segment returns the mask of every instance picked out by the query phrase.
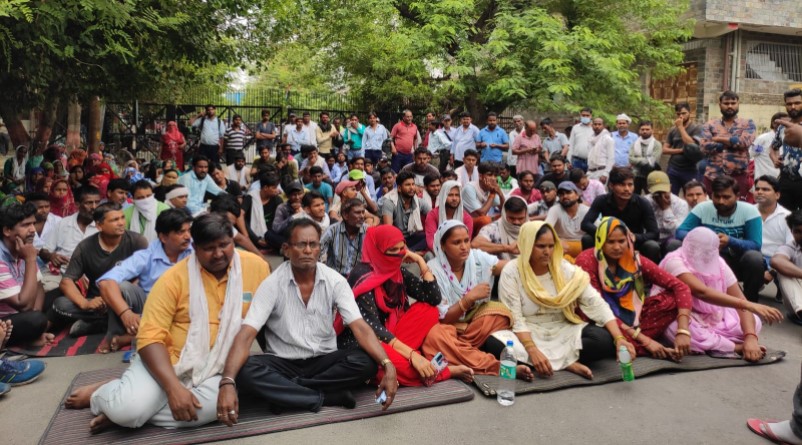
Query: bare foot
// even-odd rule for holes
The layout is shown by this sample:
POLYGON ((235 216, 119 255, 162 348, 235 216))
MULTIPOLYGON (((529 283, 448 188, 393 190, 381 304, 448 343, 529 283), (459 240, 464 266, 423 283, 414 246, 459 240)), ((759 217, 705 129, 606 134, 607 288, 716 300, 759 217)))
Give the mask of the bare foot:
POLYGON ((592 372, 588 367, 584 365, 579 362, 575 362, 570 365, 566 367, 566 370, 581 376, 592 381, 593 377, 592 372))
POLYGON ((519 364, 516 368, 516 378, 528 382, 534 380, 534 374, 532 370, 529 366, 523 364, 519 364))
POLYGON ((97 352, 101 354, 107 354, 112 351, 111 346, 111 341, 108 337, 104 337, 100 344, 99 344, 97 348, 97 352))
POLYGON ((111 380, 107 380, 90 385, 83 386, 76 389, 70 394, 64 404, 65 408, 70 409, 84 409, 90 407, 90 400, 91 396, 98 388, 111 380))
POLYGON ((121 335, 117 335, 112 338, 110 346, 111 351, 115 352, 118 351, 124 347, 130 346, 133 340, 133 336, 126 334, 121 335))
POLYGON ((11 319, 4 321, 0 321, 0 350, 4 349, 11 336, 12 331, 13 327, 11 319))
POLYGON ((474 373, 472 369, 466 366, 462 365, 449 365, 448 368, 451 374, 451 379, 458 379, 469 383, 473 381, 474 373))
POLYGON ((54 334, 46 332, 41 335, 40 338, 30 344, 30 347, 35 348, 39 348, 44 346, 49 345, 53 342, 55 338, 54 334))
POLYGON ((96 434, 104 430, 113 425, 113 422, 104 414, 100 414, 92 419, 89 424, 90 428, 90 434, 96 434))

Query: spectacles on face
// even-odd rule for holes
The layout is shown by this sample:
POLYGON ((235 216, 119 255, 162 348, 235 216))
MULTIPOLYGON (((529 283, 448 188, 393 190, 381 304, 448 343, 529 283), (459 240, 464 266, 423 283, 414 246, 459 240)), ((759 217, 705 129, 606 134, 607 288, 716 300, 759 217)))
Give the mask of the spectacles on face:
POLYGON ((312 241, 308 242, 303 242, 289 243, 289 245, 298 250, 303 252, 307 247, 311 250, 316 250, 321 247, 321 243, 317 241, 312 241))

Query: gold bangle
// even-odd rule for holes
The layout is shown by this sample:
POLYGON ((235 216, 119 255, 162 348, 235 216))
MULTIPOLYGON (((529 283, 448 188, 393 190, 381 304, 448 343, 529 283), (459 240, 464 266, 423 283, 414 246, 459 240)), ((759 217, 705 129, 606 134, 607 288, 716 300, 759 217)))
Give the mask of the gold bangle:
POLYGON ((527 349, 530 347, 534 347, 536 348, 534 341, 528 340, 530 341, 526 341, 522 342, 522 343, 526 350, 527 349))
POLYGON ((620 340, 622 340, 626 341, 626 339, 623 335, 619 335, 619 336, 614 337, 614 342, 616 345, 618 344, 620 340))
POLYGON ((634 340, 636 340, 638 336, 639 336, 641 332, 641 328, 639 326, 636 330, 635 328, 633 335, 630 337, 634 340))
POLYGON ((467 310, 463 305, 463 299, 459 299, 461 300, 458 300, 458 305, 461 310, 465 313, 468 312, 468 308, 467 310))
POLYGON ((676 334, 677 335, 686 335, 689 337, 691 337, 691 333, 689 330, 683 329, 677 329, 676 334))

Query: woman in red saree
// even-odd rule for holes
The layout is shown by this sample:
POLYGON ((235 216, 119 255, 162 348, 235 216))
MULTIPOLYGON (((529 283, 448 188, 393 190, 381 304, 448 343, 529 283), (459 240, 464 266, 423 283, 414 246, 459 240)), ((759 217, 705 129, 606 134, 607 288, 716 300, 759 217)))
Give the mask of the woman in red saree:
POLYGON ((50 206, 50 212, 59 217, 67 217, 77 212, 77 208, 72 191, 67 180, 65 179, 58 179, 52 184, 49 196, 50 206))
POLYGON ((162 135, 161 142, 162 143, 160 157, 161 160, 174 160, 180 170, 183 170, 184 163, 183 160, 183 154, 187 145, 184 136, 179 130, 175 121, 169 121, 165 131, 162 135))
MULTIPOLYGON (((396 369, 399 383, 405 386, 431 385, 435 382, 451 378, 458 378, 468 381, 472 380, 473 372, 467 366, 447 366, 438 373, 430 361, 421 355, 420 348, 429 330, 439 322, 439 313, 437 307, 441 299, 440 291, 433 275, 421 256, 406 249, 403 234, 395 226, 383 225, 368 229, 363 243, 362 262, 355 266, 349 276, 349 283, 354 290, 356 301, 364 319, 373 329, 396 369), (421 271, 421 279, 402 267, 403 262, 417 263, 421 271), (410 306, 409 297, 418 301, 410 306)), ((338 339, 338 349, 358 347, 355 336, 345 327, 338 339)), ((383 369, 379 368, 377 379, 383 378, 383 369)))

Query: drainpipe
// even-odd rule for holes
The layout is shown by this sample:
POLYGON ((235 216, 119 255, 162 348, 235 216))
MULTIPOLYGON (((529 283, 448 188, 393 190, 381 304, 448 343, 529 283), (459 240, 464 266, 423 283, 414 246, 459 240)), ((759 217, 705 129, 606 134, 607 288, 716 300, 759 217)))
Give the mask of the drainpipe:
POLYGON ((724 91, 729 90, 731 83, 731 69, 732 53, 731 55, 732 46, 731 35, 725 35, 724 38, 725 42, 724 53, 724 71, 722 77, 722 83, 723 81, 722 90, 724 91))

